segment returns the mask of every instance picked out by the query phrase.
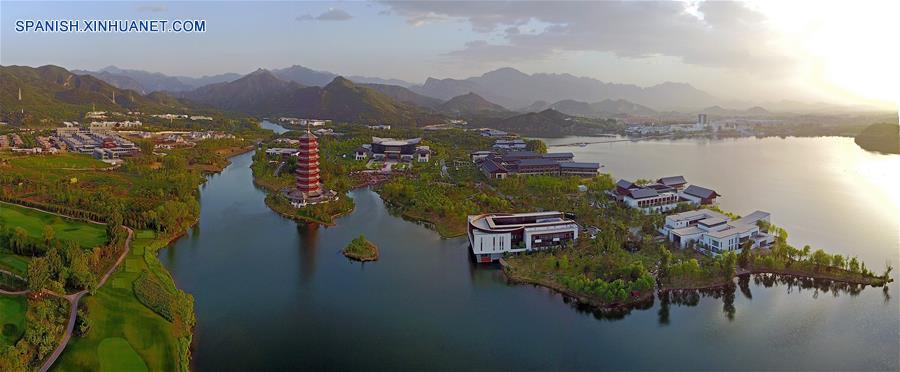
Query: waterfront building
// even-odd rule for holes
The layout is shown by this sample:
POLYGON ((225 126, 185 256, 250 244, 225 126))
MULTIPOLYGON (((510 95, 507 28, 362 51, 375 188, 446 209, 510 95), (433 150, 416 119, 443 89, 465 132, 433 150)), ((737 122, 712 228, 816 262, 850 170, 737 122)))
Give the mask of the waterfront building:
POLYGON ((567 217, 563 212, 544 212, 509 214, 485 214, 468 216, 468 237, 473 254, 478 262, 492 262, 501 258, 503 254, 524 252, 560 246, 577 239, 579 227, 575 221, 567 217))
POLYGON ((694 185, 691 185, 679 193, 679 197, 696 205, 706 205, 715 203, 717 197, 721 196, 713 190, 694 185))
POLYGON ((664 177, 657 180, 656 182, 660 184, 674 188, 677 191, 682 191, 686 185, 688 183, 683 176, 671 176, 669 177, 664 177))
POLYGON ((659 230, 666 238, 680 248, 685 248, 693 244, 698 248, 714 254, 741 249, 743 244, 750 244, 751 248, 769 247, 774 241, 774 236, 762 230, 760 226, 769 223, 770 216, 769 212, 756 211, 744 217, 733 220, 722 214, 708 209, 701 209, 669 215, 666 217, 664 226, 659 230))
POLYGON ((519 151, 524 150, 528 147, 525 141, 521 139, 509 139, 511 140, 503 139, 499 139, 495 141, 492 147, 496 150, 515 150, 519 151))
POLYGON ((619 197, 621 201, 630 207, 638 209, 645 213, 665 212, 676 208, 679 201, 679 197, 675 188, 658 183, 643 186, 639 186, 629 181, 623 180, 619 180, 616 184, 616 193, 619 197))
POLYGON ((600 163, 573 162, 574 155, 570 153, 552 153, 540 154, 530 151, 515 151, 500 155, 493 153, 486 153, 472 154, 473 159, 481 159, 476 161, 484 174, 489 178, 503 178, 508 174, 525 175, 567 175, 594 176, 599 174, 600 163))
POLYGON ((321 182, 319 168, 319 153, 317 139, 307 128, 307 132, 299 138, 299 149, 297 153, 296 187, 288 190, 284 193, 295 207, 303 207, 307 205, 321 203, 329 201, 335 198, 336 194, 334 191, 325 189, 321 182))

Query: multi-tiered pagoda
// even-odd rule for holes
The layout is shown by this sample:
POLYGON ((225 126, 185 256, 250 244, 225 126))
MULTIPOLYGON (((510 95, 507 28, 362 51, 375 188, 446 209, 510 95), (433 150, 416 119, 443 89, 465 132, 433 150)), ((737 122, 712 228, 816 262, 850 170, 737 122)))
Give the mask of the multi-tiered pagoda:
POLYGON ((296 207, 301 207, 310 204, 314 204, 328 201, 334 198, 336 194, 333 190, 325 190, 321 182, 319 171, 319 155, 317 139, 307 128, 307 132, 299 138, 299 149, 296 173, 296 188, 288 190, 287 196, 296 207))

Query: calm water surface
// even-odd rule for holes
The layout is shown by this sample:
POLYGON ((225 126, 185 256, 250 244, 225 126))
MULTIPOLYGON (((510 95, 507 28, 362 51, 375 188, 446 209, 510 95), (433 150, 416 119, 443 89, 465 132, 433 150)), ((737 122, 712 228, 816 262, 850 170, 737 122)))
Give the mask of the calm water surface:
MULTIPOLYGON (((653 306, 612 321, 575 308, 547 289, 507 284, 497 267, 472 265, 464 239, 441 240, 434 231, 390 215, 377 194, 365 189, 350 192, 358 208, 334 227, 310 227, 279 217, 264 206, 264 193, 253 186, 249 168, 252 153, 235 157, 232 164, 201 187, 201 216, 199 226, 160 254, 180 287, 195 295, 198 322, 193 358, 197 370, 380 369, 520 370, 533 369, 898 369, 900 330, 898 304, 878 287, 855 295, 750 284, 747 293, 735 293, 732 312, 722 298, 703 297, 695 306, 664 306, 657 300, 653 306), (349 262, 339 251, 354 237, 361 233, 381 247, 380 261, 364 264, 349 262)), ((891 247, 872 247, 873 239, 845 246, 812 239, 818 234, 848 233, 855 237, 867 236, 841 227, 862 214, 846 214, 834 225, 806 224, 811 232, 798 232, 788 212, 829 208, 792 201, 790 205, 753 204, 746 207, 771 210, 775 222, 793 231, 792 239, 810 238, 811 243, 858 254, 862 258, 882 261, 897 250, 896 239, 891 247)), ((794 197, 821 187, 846 184, 822 160, 826 151, 813 152, 814 143, 800 153, 810 162, 794 171, 794 176, 769 181, 772 193, 787 192, 794 197), (825 179, 828 185, 806 185, 825 179)), ((716 144, 658 143, 649 157, 630 159, 635 165, 675 156, 690 156, 685 163, 703 159, 712 163, 727 161, 730 150, 711 151, 716 144)), ((749 183, 760 173, 734 172, 723 176, 729 183, 686 170, 668 172, 721 189, 724 208, 744 211, 743 204, 731 204, 742 189, 731 190, 725 185, 749 183)), ((756 145, 768 152, 793 150, 793 144, 776 145, 761 141, 756 145)), ((753 143, 745 143, 748 154, 732 162, 734 168, 759 159, 751 156, 753 143)), ((619 174, 610 151, 598 152, 597 159, 619 174)), ((897 222, 870 215, 863 222, 897 227, 897 222)), ((641 168, 622 177, 658 175, 653 168, 641 168)), ((753 200, 768 200, 773 195, 749 187, 753 200)), ((872 213, 884 213, 881 205, 871 202, 860 207, 872 213)), ((828 140, 817 145, 826 149, 834 145, 828 140)), ((873 241, 890 241, 887 232, 873 241)), ((827 200, 847 194, 824 195, 827 200)), ((896 283, 887 292, 897 294, 896 283)))

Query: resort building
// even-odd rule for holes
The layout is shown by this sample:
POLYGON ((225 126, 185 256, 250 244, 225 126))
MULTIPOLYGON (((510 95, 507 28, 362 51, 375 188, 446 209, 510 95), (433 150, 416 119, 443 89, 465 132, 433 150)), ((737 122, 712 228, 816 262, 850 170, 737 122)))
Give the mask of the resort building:
POLYGON ((687 182, 683 176, 671 176, 669 177, 664 177, 657 180, 656 182, 663 185, 674 188, 677 191, 682 191, 687 184, 687 182))
POLYGON ((291 202, 293 206, 297 208, 312 204, 316 204, 330 201, 336 197, 336 192, 324 188, 321 182, 319 168, 319 155, 317 139, 307 128, 307 132, 299 138, 299 147, 296 174, 296 188, 285 190, 285 195, 291 202))
POLYGON ((495 141, 492 147, 496 150, 524 150, 528 147, 525 141, 521 139, 513 139, 509 140, 505 139, 499 139, 495 141))
POLYGON ((298 157, 300 153, 299 149, 293 148, 270 148, 265 151, 268 157, 273 158, 279 158, 298 157))
MULTIPOLYGON (((499 155, 494 153, 484 154, 477 154, 477 162, 481 170, 490 179, 504 178, 509 174, 524 175, 570 175, 593 176, 598 174, 600 167, 599 163, 574 162, 572 153, 552 153, 540 154, 529 151, 517 151, 499 155)), ((476 160, 476 153, 471 156, 476 160)))
POLYGON ((488 128, 484 128, 480 129, 480 131, 481 136, 490 137, 505 137, 509 136, 509 133, 501 130, 492 129, 488 128))
POLYGON ((372 158, 382 160, 386 159, 399 160, 412 160, 417 145, 421 142, 421 138, 405 139, 400 139, 373 137, 370 149, 372 153, 372 158))
POLYGON ((470 157, 473 162, 477 162, 495 154, 494 152, 485 150, 481 150, 483 151, 477 151, 470 153, 470 157))
POLYGON ((379 160, 388 160, 409 161, 416 160, 420 162, 426 162, 430 161, 430 157, 433 153, 429 146, 420 146, 421 138, 403 139, 372 137, 372 143, 360 147, 356 149, 353 155, 356 160, 364 160, 370 156, 374 159, 379 160))
POLYGON ((545 212, 510 214, 485 214, 468 216, 468 237, 472 251, 477 261, 485 263, 496 261, 505 254, 532 251, 563 245, 577 239, 579 227, 576 222, 567 217, 563 212, 545 212))
POLYGON ((666 238, 680 248, 686 248, 693 244, 698 248, 714 254, 741 249, 742 245, 749 241, 751 248, 767 247, 774 242, 774 236, 762 231, 760 221, 769 222, 770 214, 762 211, 757 211, 736 220, 731 220, 723 214, 707 209, 701 209, 666 216, 664 227, 659 230, 666 238))
POLYGON ((718 195, 715 191, 694 185, 684 188, 687 183, 683 176, 662 177, 655 183, 640 185, 621 179, 616 183, 616 187, 612 195, 618 200, 633 208, 641 209, 645 213, 665 212, 675 209, 680 202, 686 202, 696 205, 713 204, 718 195))
POLYGON ((688 201, 696 205, 703 205, 714 204, 717 197, 721 196, 713 190, 694 185, 690 185, 678 194, 683 199, 688 201))

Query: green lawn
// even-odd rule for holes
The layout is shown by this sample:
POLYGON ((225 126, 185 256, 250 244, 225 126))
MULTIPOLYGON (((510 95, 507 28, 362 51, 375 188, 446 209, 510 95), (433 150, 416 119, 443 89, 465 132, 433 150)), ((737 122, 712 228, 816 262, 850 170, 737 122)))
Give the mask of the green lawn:
POLYGON ((9 345, 12 345, 21 338, 24 332, 25 328, 26 298, 22 296, 0 296, 0 348, 4 348, 9 345))
POLYGON ((158 248, 164 245, 164 241, 154 239, 151 231, 137 231, 132 245, 132 249, 125 264, 126 268, 117 270, 106 285, 101 288, 96 295, 86 297, 82 300, 87 306, 92 329, 83 337, 73 337, 62 355, 52 368, 57 371, 91 370, 128 371, 137 370, 178 371, 182 363, 182 350, 186 350, 189 339, 176 337, 171 323, 138 301, 134 294, 132 284, 144 268, 161 279, 162 283, 174 289, 174 283, 159 262, 155 254, 158 248))
POLYGON ((131 346, 126 339, 115 337, 110 337, 101 341, 97 351, 98 357, 100 361, 100 371, 108 371, 112 372, 127 371, 148 371, 147 366, 131 346))
POLYGON ((9 228, 20 227, 24 228, 31 236, 39 238, 42 236, 43 226, 48 225, 52 227, 58 239, 76 241, 84 248, 92 248, 106 243, 106 233, 105 226, 83 222, 9 204, 0 203, 0 226, 4 226, 9 228))
POLYGON ((21 256, 5 251, 0 251, 0 268, 17 274, 23 277, 26 277, 28 266, 30 261, 30 257, 21 256))

